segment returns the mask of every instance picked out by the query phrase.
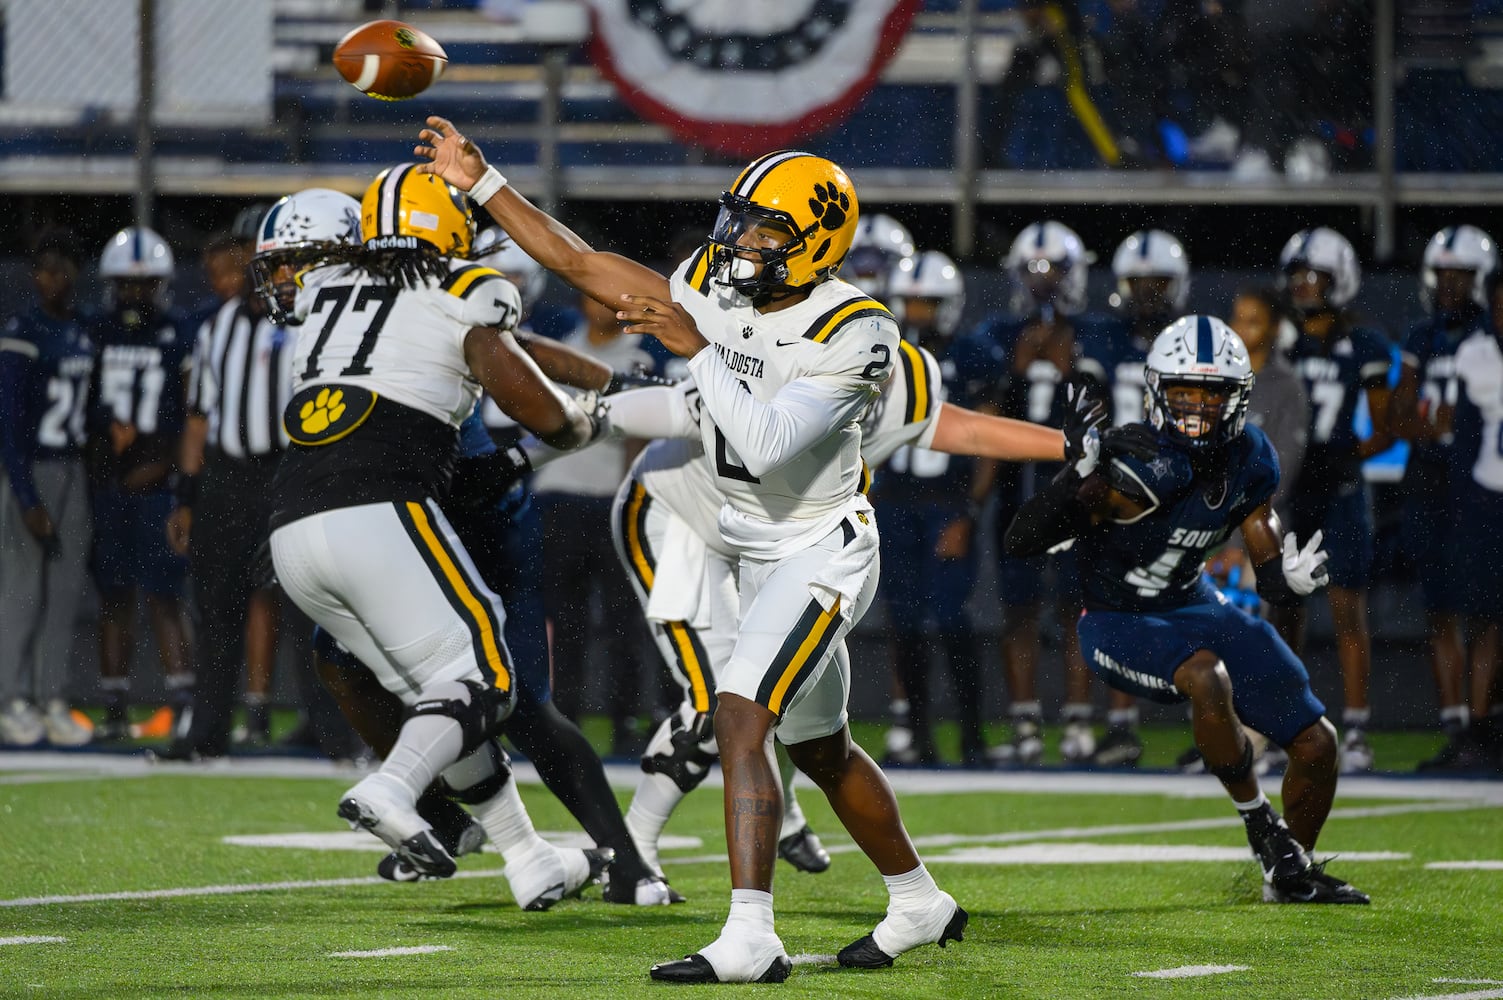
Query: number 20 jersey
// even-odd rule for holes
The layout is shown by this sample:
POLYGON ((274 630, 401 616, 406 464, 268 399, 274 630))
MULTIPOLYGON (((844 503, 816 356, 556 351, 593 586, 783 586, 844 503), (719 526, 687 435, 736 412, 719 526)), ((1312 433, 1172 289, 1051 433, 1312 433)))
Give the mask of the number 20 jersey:
POLYGON ((1222 544, 1249 515, 1273 495, 1280 476, 1276 451, 1262 431, 1251 425, 1224 447, 1214 472, 1196 472, 1190 453, 1159 435, 1160 453, 1147 462, 1129 456, 1112 460, 1141 484, 1143 491, 1157 503, 1139 519, 1101 522, 1076 541, 1086 608, 1095 611, 1148 612, 1164 611, 1216 600, 1216 592, 1201 576, 1206 555, 1222 544))

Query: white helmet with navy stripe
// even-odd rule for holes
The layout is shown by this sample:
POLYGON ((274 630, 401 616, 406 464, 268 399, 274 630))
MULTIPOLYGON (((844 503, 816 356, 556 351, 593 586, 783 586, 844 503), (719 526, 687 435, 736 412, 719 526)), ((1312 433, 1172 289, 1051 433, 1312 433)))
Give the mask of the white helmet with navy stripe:
POLYGON ((1015 282, 1016 308, 1021 310, 1033 305, 1050 304, 1062 314, 1075 315, 1085 308, 1089 257, 1079 235, 1055 219, 1029 224, 1015 238, 1003 263, 1015 282))
POLYGON ((1289 276, 1296 270, 1306 269, 1330 275, 1331 283, 1324 302, 1327 307, 1337 309, 1344 307, 1354 299, 1360 286, 1361 272, 1356 252, 1349 240, 1340 233, 1327 227, 1317 227, 1297 232, 1287 241, 1280 255, 1279 289, 1287 289, 1289 276))
POLYGON ((521 297, 524 317, 540 297, 546 286, 547 273, 540 264, 524 251, 498 226, 489 226, 478 233, 469 259, 500 272, 517 287, 521 297))
POLYGON ((901 260, 893 271, 888 291, 888 305, 901 325, 906 314, 906 299, 919 298, 936 300, 935 329, 942 336, 951 337, 959 325, 965 302, 964 277, 953 260, 940 251, 928 250, 901 260))
POLYGON ((1246 347, 1233 330, 1217 317, 1193 315, 1180 318, 1160 332, 1153 342, 1145 362, 1146 408, 1151 425, 1182 443, 1198 449, 1212 449, 1230 441, 1243 432, 1254 375, 1246 347), (1201 388, 1215 394, 1212 400, 1170 400, 1170 389, 1183 387, 1201 388))
POLYGON ((283 324, 292 322, 291 313, 296 292, 295 279, 284 276, 280 286, 277 281, 278 274, 290 266, 292 275, 339 261, 342 253, 360 245, 360 203, 350 196, 331 189, 313 187, 282 197, 270 207, 260 221, 251 266, 252 283, 273 322, 283 324))
POLYGON ((1445 228, 1435 233, 1427 245, 1423 256, 1421 274, 1421 298, 1428 312, 1435 309, 1435 294, 1438 282, 1437 270, 1472 271, 1473 277, 1470 293, 1470 300, 1479 307, 1487 308, 1486 286, 1488 274, 1498 266, 1497 246, 1487 233, 1475 226, 1464 224, 1445 228))
POLYGON ((842 278, 885 304, 894 269, 902 261, 911 257, 915 252, 915 243, 908 229, 901 222, 888 215, 879 213, 861 217, 858 221, 842 273, 842 278))
POLYGON ((1133 290, 1129 278, 1167 278, 1170 282, 1163 301, 1176 313, 1183 311, 1188 297, 1190 282, 1190 262, 1184 246, 1174 235, 1159 229, 1147 229, 1130 234, 1117 248, 1112 259, 1112 269, 1117 283, 1116 304, 1125 308, 1133 302, 1133 290))
POLYGON ((144 227, 129 227, 116 233, 107 244, 100 257, 99 274, 102 279, 171 279, 175 269, 174 256, 166 241, 152 229, 144 227))

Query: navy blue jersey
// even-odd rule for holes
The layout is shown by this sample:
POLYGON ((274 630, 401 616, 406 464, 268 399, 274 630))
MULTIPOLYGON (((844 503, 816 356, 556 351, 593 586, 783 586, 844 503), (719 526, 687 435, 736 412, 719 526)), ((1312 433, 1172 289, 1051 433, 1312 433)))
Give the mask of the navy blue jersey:
MULTIPOLYGON (((949 502, 962 506, 967 502, 974 468, 974 459, 905 445, 894 452, 875 479, 875 495, 887 501, 949 502)), ((969 409, 996 401, 997 389, 1003 373, 1001 348, 991 338, 973 334, 948 341, 939 340, 921 345, 933 354, 940 367, 944 401, 969 409)))
POLYGON ((1290 360, 1305 385, 1310 404, 1310 429, 1306 454, 1294 489, 1299 492, 1326 491, 1361 481, 1361 461, 1357 456, 1359 440, 1353 424, 1359 397, 1368 390, 1386 388, 1392 360, 1389 344, 1384 336, 1366 328, 1354 328, 1320 338, 1302 333, 1290 353, 1290 360))
POLYGON ((151 315, 140 323, 127 324, 116 314, 95 318, 88 330, 95 349, 91 391, 91 432, 107 440, 111 422, 129 425, 136 430, 136 441, 125 452, 106 461, 108 474, 121 473, 145 464, 174 458, 176 440, 185 425, 185 375, 191 363, 196 329, 188 318, 172 310, 151 315))
POLYGON ((1251 426, 1226 446, 1214 472, 1196 471, 1189 452, 1160 434, 1160 453, 1148 463, 1130 457, 1117 459, 1158 502, 1147 514, 1130 522, 1104 521, 1076 540, 1086 608, 1095 610, 1154 613, 1216 600, 1216 590, 1203 578, 1202 567, 1208 554, 1226 541, 1248 516, 1271 497, 1280 479, 1276 450, 1258 428, 1251 426))
MULTIPOLYGON (((1417 368, 1419 375, 1418 401, 1422 410, 1433 421, 1441 407, 1454 407, 1457 402, 1457 385, 1455 355, 1457 347, 1477 326, 1480 320, 1476 312, 1469 312, 1464 315, 1465 322, 1457 323, 1449 316, 1438 313, 1414 325, 1408 333, 1404 346, 1405 358, 1417 368)), ((1427 471, 1442 470, 1449 465, 1454 446, 1451 440, 1416 442, 1409 459, 1411 473, 1424 466, 1427 471)))
POLYGON ((1099 385, 1110 406, 1113 427, 1143 421, 1146 389, 1144 370, 1152 336, 1157 333, 1157 328, 1151 330, 1148 337, 1143 336, 1143 329, 1124 317, 1113 315, 1094 315, 1083 318, 1078 324, 1082 356, 1079 367, 1081 374, 1099 385))
POLYGON ((91 344, 82 321, 77 318, 56 319, 36 307, 9 321, 0 333, 0 459, 23 510, 39 503, 31 469, 33 461, 77 456, 85 440, 89 377, 92 366, 91 344))

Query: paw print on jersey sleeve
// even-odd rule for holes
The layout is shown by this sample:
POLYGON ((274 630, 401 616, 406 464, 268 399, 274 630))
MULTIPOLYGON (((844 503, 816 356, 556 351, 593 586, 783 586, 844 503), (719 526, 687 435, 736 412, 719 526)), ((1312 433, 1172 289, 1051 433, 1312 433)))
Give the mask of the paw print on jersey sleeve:
POLYGON ((323 388, 314 399, 306 402, 300 408, 299 415, 302 433, 309 435, 318 435, 340 420, 347 408, 343 401, 343 390, 323 388))
POLYGON ((833 181, 824 184, 816 183, 814 188, 815 194, 809 200, 811 212, 819 221, 822 228, 831 231, 838 230, 845 224, 850 207, 850 199, 833 181))

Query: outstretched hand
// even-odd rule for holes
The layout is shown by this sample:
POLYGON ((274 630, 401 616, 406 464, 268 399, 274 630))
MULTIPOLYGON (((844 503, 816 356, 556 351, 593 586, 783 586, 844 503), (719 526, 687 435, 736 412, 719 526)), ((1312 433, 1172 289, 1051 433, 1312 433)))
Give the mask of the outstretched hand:
POLYGON ((1299 548, 1294 532, 1288 532, 1283 539, 1281 564, 1287 584, 1294 593, 1302 596, 1307 595, 1329 583, 1329 572, 1326 564, 1330 555, 1320 548, 1324 533, 1317 529, 1309 539, 1303 548, 1299 548))
POLYGON ((680 304, 648 296, 622 294, 622 306, 616 315, 617 319, 625 323, 624 332, 632 334, 647 334, 655 337, 667 348, 680 357, 691 358, 709 344, 700 333, 693 319, 680 304))
POLYGON ((416 172, 433 174, 462 191, 469 192, 485 173, 488 164, 479 148, 467 138, 448 120, 437 116, 426 118, 427 126, 419 132, 420 145, 414 147, 414 153, 428 161, 417 166, 416 172))

